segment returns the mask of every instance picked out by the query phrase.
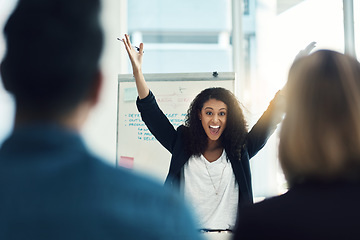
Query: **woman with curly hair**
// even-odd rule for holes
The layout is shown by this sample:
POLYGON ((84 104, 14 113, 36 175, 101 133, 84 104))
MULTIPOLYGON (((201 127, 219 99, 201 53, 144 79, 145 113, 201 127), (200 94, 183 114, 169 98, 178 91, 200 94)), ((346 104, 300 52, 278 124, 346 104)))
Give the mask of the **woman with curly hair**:
MULTIPOLYGON (((244 142, 247 131, 246 122, 241 108, 240 107, 239 103, 233 93, 226 89, 218 87, 206 89, 196 96, 189 107, 185 121, 185 125, 187 128, 187 140, 185 143, 185 148, 190 155, 201 156, 201 154, 207 153, 209 149, 209 142, 215 142, 208 140, 214 137, 220 141, 215 141, 221 152, 223 147, 229 158, 239 158, 241 149, 244 142), (212 99, 219 101, 226 105, 220 113, 219 121, 223 121, 224 125, 217 128, 215 126, 209 125, 209 127, 204 126, 207 122, 202 119, 210 118, 215 124, 217 119, 213 119, 213 112, 204 107, 212 99), (204 110, 204 117, 199 117, 199 113, 203 114, 202 110, 204 110), (227 118, 224 120, 220 119, 223 117, 227 118)), ((213 161, 210 156, 209 162, 213 161)))
POLYGON ((137 106, 143 120, 148 128, 157 139, 172 155, 168 174, 165 184, 178 189, 184 193, 185 199, 191 203, 198 219, 199 227, 203 232, 230 232, 235 224, 238 204, 253 203, 249 160, 263 147, 282 119, 283 115, 282 109, 276 107, 281 97, 278 93, 267 110, 249 132, 238 99, 230 91, 223 88, 208 88, 199 93, 192 102, 184 124, 175 129, 161 110, 157 104, 155 97, 147 85, 141 70, 143 51, 143 44, 141 43, 138 51, 132 48, 129 36, 125 35, 123 41, 131 61, 134 77, 138 92, 137 106))

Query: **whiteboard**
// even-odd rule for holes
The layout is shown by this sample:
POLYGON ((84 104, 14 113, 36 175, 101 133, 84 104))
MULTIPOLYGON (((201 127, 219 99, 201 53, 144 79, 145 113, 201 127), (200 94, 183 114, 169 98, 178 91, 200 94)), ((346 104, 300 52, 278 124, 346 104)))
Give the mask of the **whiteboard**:
MULTIPOLYGON (((138 95, 134 79, 132 74, 118 74, 118 81, 117 127, 116 146, 116 165, 132 169, 146 174, 156 178, 161 181, 165 180, 170 164, 171 155, 155 138, 150 132, 142 120, 136 106, 136 100, 138 95)), ((175 73, 143 74, 146 80, 150 89, 154 94, 159 106, 166 115, 175 128, 184 123, 185 117, 190 104, 197 94, 206 88, 213 87, 222 87, 234 92, 235 76, 235 72, 209 72, 207 73, 175 73)))

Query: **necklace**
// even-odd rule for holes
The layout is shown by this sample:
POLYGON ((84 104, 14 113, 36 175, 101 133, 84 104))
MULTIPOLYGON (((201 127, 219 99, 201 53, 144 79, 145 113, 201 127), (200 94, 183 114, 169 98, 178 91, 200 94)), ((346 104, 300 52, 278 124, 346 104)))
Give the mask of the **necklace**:
POLYGON ((219 195, 219 192, 221 183, 223 176, 224 171, 227 165, 226 163, 222 171, 219 183, 217 189, 215 186, 214 182, 210 173, 207 166, 206 162, 205 157, 203 159, 205 167, 209 176, 216 195, 219 195))

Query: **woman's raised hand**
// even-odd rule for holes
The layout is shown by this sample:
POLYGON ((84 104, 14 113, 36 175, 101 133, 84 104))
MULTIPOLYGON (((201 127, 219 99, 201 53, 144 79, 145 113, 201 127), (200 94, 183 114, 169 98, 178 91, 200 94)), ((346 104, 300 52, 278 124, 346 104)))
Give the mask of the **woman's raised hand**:
POLYGON ((140 44, 139 48, 136 49, 132 47, 129 36, 125 33, 125 38, 120 40, 123 42, 130 59, 132 65, 133 73, 138 93, 140 99, 142 99, 149 95, 149 88, 147 85, 141 69, 142 65, 143 55, 144 51, 143 50, 143 43, 140 44))
POLYGON ((140 44, 138 51, 132 47, 130 40, 129 35, 125 34, 125 38, 121 40, 124 44, 126 50, 130 59, 132 66, 133 72, 134 74, 137 72, 141 71, 143 55, 143 43, 140 44))
POLYGON ((312 50, 316 47, 316 42, 312 42, 310 43, 302 50, 296 55, 295 60, 297 60, 302 57, 309 55, 312 50))

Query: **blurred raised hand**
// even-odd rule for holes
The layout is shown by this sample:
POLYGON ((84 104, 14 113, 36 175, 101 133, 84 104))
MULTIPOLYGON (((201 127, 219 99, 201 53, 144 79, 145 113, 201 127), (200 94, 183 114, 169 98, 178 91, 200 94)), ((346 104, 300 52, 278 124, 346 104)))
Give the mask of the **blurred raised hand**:
POLYGON ((296 54, 295 61, 300 58, 305 56, 309 55, 312 50, 316 47, 316 42, 311 42, 311 43, 307 45, 305 49, 301 50, 297 55, 296 54))
MULTIPOLYGON (((303 49, 301 50, 300 51, 296 56, 294 60, 295 61, 310 54, 310 52, 316 47, 316 43, 315 41, 310 43, 303 49)), ((281 91, 281 95, 285 96, 287 91, 287 82, 284 87, 283 87, 281 91)))

